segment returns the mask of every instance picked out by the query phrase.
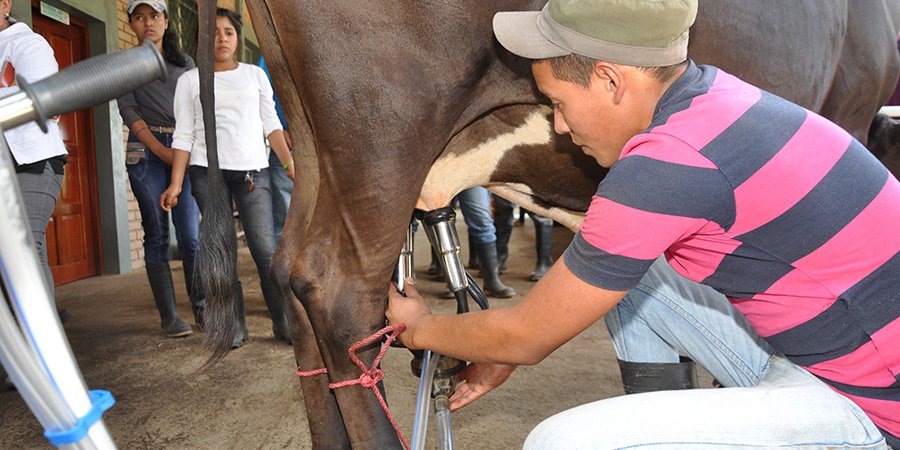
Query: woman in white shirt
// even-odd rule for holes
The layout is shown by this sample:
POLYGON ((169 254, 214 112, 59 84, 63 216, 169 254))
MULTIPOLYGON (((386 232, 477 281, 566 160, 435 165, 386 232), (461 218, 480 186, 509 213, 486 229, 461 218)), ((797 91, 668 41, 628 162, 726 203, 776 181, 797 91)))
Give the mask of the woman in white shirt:
MULTIPOLYGON (((47 133, 42 132, 37 123, 31 122, 9 130, 4 133, 16 165, 17 178, 33 235, 36 252, 41 263, 47 285, 52 295, 54 291, 54 284, 47 257, 45 232, 61 191, 67 152, 61 136, 57 120, 47 120, 47 133)), ((29 83, 48 77, 58 71, 58 65, 51 47, 43 37, 35 33, 25 24, 14 20, 9 15, 12 1, 1 1, 0 6, 0 74, 0 96, 8 95, 19 90, 15 85, 15 77, 19 76, 29 83)), ((67 318, 67 313, 62 309, 60 316, 63 321, 67 318)))
MULTIPOLYGON (((234 57, 241 29, 240 15, 220 7, 217 11, 215 62, 214 60, 218 159, 227 187, 228 202, 236 204, 251 254, 256 264, 265 301, 273 322, 273 332, 277 340, 290 341, 283 309, 283 299, 269 277, 269 269, 275 246, 270 181, 268 171, 268 158, 264 138, 268 140, 292 180, 294 176, 294 167, 274 105, 272 88, 265 74, 259 67, 237 62, 234 57)), ((175 206, 188 165, 194 196, 203 213, 208 184, 206 147, 199 95, 199 75, 196 68, 179 77, 175 94, 175 113, 176 125, 172 146, 175 152, 170 185, 160 198, 160 205, 167 210, 175 206)), ((236 319, 233 347, 239 347, 246 340, 247 334, 240 283, 236 280, 236 319)))

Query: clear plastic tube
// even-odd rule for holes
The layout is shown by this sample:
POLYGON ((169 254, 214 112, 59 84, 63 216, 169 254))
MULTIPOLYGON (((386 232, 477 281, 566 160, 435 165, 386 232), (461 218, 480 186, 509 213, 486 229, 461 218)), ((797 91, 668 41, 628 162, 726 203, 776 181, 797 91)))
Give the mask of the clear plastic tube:
POLYGON ((434 376, 438 363, 440 359, 440 355, 434 354, 430 351, 426 350, 423 354, 422 365, 422 372, 420 376, 420 381, 417 398, 417 402, 411 448, 414 450, 424 450, 427 432, 428 416, 431 405, 431 395, 434 376))
POLYGON ((445 394, 434 398, 435 410, 435 418, 437 433, 438 446, 439 450, 453 450, 452 426, 451 415, 449 405, 449 399, 445 394))

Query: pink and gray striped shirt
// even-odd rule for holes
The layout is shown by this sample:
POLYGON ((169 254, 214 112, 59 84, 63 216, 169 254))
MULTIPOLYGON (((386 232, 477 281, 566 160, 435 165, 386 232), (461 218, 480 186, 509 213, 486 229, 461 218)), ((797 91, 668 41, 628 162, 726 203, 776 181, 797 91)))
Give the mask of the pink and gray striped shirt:
POLYGON ((900 436, 900 233, 900 184, 868 150, 841 128, 814 113, 750 85, 718 69, 691 63, 686 73, 663 95, 651 126, 626 144, 620 158, 600 185, 582 226, 563 258, 571 271, 588 283, 609 290, 631 290, 660 253, 681 275, 720 290, 764 337, 779 351, 858 404, 887 435, 900 436))

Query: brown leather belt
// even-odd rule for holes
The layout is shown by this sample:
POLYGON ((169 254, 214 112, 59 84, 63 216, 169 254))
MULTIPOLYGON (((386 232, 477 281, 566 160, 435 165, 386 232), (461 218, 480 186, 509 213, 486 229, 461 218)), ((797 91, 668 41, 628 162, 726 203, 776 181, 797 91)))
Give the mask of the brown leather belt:
POLYGON ((153 132, 169 134, 173 134, 175 130, 175 127, 152 126, 147 127, 153 132))

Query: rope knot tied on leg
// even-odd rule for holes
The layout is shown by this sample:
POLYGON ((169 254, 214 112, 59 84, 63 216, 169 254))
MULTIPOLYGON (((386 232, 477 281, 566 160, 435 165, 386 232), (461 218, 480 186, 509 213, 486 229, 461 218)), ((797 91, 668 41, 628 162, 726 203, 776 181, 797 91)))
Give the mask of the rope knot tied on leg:
MULTIPOLYGON (((380 366, 381 360, 392 342, 406 329, 406 325, 401 323, 387 326, 368 337, 355 343, 349 348, 348 353, 352 362, 363 372, 358 378, 329 384, 330 390, 348 386, 359 385, 374 392, 380 404, 401 442, 406 449, 410 449, 410 445, 403 435, 379 389, 376 389, 378 383, 383 381, 384 373, 380 366), (371 368, 366 367, 356 354, 359 349, 366 347, 386 336, 379 353, 373 361, 371 368)), ((328 373, 327 367, 308 371, 303 371, 298 368, 295 375, 302 377, 328 373)))
POLYGON ((368 372, 361 375, 359 379, 359 384, 364 387, 370 389, 376 386, 378 382, 382 381, 384 377, 384 371, 378 368, 373 368, 368 372))

